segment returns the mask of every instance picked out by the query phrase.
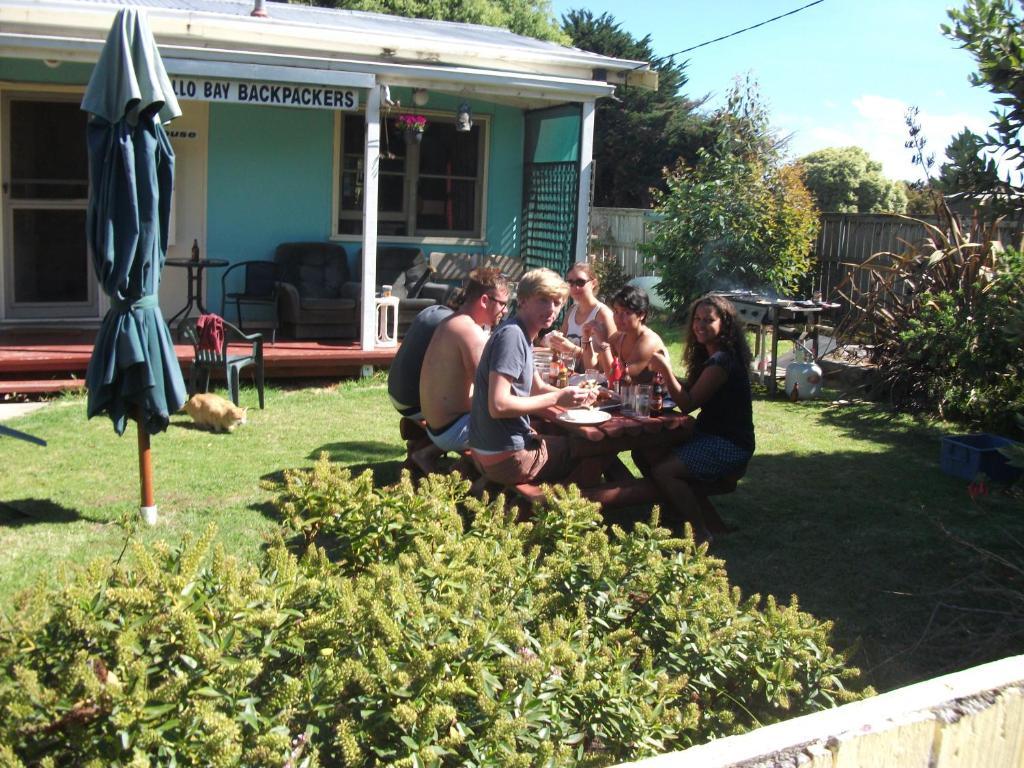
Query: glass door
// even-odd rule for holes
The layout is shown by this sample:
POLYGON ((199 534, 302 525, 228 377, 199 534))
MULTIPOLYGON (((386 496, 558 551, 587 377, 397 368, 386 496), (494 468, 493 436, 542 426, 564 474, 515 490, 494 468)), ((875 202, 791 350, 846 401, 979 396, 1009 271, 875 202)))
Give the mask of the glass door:
POLYGON ((80 95, 43 95, 7 93, 3 100, 3 210, 4 232, 3 254, 4 316, 9 319, 99 318, 98 287, 88 262, 85 227, 88 187, 88 169, 85 131, 87 116, 79 107, 80 95))

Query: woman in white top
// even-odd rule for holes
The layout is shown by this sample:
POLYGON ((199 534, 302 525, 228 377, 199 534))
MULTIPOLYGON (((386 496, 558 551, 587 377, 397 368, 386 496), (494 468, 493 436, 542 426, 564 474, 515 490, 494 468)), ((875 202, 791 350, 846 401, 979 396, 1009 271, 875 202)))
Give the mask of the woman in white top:
POLYGON ((548 335, 550 346, 563 354, 586 364, 582 341, 583 335, 583 326, 588 323, 598 324, 604 329, 606 339, 616 332, 616 326, 611 309, 596 297, 595 292, 599 285, 592 264, 588 263, 577 263, 567 273, 566 278, 573 303, 566 311, 561 331, 554 331, 548 335))

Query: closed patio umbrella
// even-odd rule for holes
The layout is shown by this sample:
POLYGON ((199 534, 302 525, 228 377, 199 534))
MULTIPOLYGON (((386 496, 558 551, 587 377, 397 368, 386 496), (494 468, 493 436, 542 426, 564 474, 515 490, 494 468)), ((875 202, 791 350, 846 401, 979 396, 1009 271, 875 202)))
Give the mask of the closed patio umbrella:
POLYGON ((143 518, 152 523, 156 517, 148 437, 167 428, 170 413, 181 409, 186 391, 169 330, 157 304, 160 275, 165 262, 175 154, 161 124, 182 114, 144 15, 134 8, 119 9, 82 101, 82 109, 91 114, 87 129, 89 168, 89 196, 87 212, 87 247, 98 280, 111 303, 98 334, 86 376, 89 418, 106 412, 119 436, 124 433, 128 417, 137 421, 143 518))

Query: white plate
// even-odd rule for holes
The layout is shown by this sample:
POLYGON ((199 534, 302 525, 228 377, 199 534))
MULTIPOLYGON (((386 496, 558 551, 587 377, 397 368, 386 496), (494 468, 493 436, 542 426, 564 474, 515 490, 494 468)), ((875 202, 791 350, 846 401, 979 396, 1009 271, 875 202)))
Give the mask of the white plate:
MULTIPOLYGON (((586 379, 586 373, 577 373, 570 376, 568 380, 569 385, 578 386, 582 384, 586 379)), ((602 373, 597 376, 597 383, 602 386, 606 384, 606 378, 602 373)))
POLYGON ((590 425, 605 422, 611 418, 611 414, 605 411, 585 409, 571 409, 560 414, 558 418, 563 421, 574 424, 590 425))

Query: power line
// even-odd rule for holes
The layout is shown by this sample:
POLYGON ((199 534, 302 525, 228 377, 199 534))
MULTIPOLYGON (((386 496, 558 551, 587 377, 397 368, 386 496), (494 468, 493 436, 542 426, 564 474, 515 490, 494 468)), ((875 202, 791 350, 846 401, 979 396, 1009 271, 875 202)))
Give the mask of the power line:
POLYGON ((825 1, 823 0, 813 0, 812 2, 783 14, 770 18, 758 23, 722 36, 715 38, 676 52, 655 59, 659 61, 674 57, 738 35, 795 14, 825 1))

